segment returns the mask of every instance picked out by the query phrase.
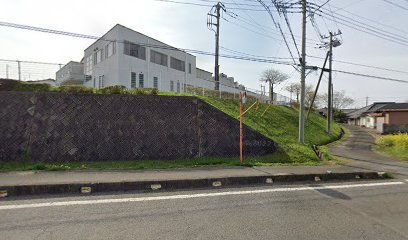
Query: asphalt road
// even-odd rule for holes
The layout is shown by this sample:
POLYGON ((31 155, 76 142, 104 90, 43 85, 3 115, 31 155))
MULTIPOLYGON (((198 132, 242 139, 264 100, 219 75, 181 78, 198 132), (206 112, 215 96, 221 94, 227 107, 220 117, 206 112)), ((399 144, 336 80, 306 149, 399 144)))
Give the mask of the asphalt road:
POLYGON ((399 178, 408 178, 408 163, 399 161, 375 152, 374 150, 375 144, 375 137, 372 135, 376 134, 371 130, 355 126, 345 125, 345 126, 350 132, 350 137, 340 144, 330 147, 330 152, 338 158, 346 160, 346 162, 342 165, 364 170, 391 172, 393 176, 399 178))
POLYGON ((322 187, 306 185, 274 186, 259 188, 242 188, 161 193, 132 194, 117 196, 96 196, 14 200, 0 201, 0 239, 8 240, 15 239, 152 239, 330 239, 408 239, 408 180, 395 180, 379 182, 353 182, 333 184, 322 187))

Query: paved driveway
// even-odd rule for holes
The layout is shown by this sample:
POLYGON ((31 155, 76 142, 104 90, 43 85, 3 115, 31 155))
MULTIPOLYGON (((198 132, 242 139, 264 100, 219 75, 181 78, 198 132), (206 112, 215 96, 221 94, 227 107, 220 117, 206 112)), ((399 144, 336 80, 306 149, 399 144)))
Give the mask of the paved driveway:
POLYGON ((374 133, 370 130, 355 126, 346 125, 345 127, 350 131, 350 135, 348 139, 340 144, 329 147, 330 152, 335 156, 341 159, 347 160, 344 165, 359 168, 366 170, 382 171, 391 172, 395 177, 408 178, 408 163, 402 162, 396 160, 382 155, 375 152, 373 149, 375 145, 375 140, 374 133))

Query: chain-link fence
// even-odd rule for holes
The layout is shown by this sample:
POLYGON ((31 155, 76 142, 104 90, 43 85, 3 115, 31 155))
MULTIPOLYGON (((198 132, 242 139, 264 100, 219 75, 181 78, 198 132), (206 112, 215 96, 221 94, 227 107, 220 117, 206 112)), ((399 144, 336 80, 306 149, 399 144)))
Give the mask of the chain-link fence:
POLYGON ((10 60, 0 59, 0 78, 13 79, 24 81, 36 81, 48 79, 56 79, 56 72, 64 65, 60 64, 30 61, 10 60))
MULTIPOLYGON (((60 64, 30 61, 10 60, 0 59, 0 78, 13 79, 24 81, 36 81, 52 79, 53 81, 56 77, 56 72, 64 65, 60 64)), ((222 80, 219 84, 219 90, 215 90, 215 80, 198 79, 198 82, 202 82, 202 86, 197 86, 190 84, 186 84, 181 90, 185 93, 204 96, 215 97, 231 100, 239 100, 239 96, 240 92, 246 92, 248 101, 257 101, 265 103, 269 103, 270 101, 269 92, 259 90, 245 87, 235 82, 227 84, 223 84, 222 80)), ((275 105, 288 105, 292 102, 290 98, 275 92, 273 97, 275 105)), ((56 81, 46 83, 54 85, 56 81)))
MULTIPOLYGON (((239 101, 240 96, 240 92, 246 92, 247 100, 252 101, 258 101, 264 103, 270 103, 269 92, 243 87, 236 87, 230 86, 220 83, 219 90, 214 90, 214 88, 210 89, 208 87, 199 87, 187 84, 184 88, 185 93, 210 97, 215 97, 228 100, 235 100, 239 101)), ((278 105, 289 105, 293 102, 290 98, 280 94, 274 93, 273 99, 273 104, 278 105)), ((211 81, 215 85, 215 81, 211 81)))

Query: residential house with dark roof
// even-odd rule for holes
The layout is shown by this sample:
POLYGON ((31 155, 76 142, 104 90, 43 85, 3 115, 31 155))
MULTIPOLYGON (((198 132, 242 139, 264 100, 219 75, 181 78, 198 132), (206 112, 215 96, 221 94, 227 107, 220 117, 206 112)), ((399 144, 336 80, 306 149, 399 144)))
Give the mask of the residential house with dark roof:
POLYGON ((368 115, 371 113, 375 112, 379 109, 389 104, 392 104, 396 102, 377 102, 357 110, 349 112, 348 115, 348 124, 353 125, 361 126, 371 128, 375 128, 377 125, 377 120, 375 116, 368 115))
POLYGON ((377 122, 376 127, 377 131, 381 133, 408 132, 408 103, 391 103, 393 104, 388 104, 368 114, 370 116, 376 119, 377 122))

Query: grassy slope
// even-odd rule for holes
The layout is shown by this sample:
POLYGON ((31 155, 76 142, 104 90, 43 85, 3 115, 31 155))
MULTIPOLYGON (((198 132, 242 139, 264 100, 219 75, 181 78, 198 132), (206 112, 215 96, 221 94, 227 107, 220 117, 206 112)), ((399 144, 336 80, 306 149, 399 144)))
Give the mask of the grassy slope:
MULTIPOLYGON (((258 109, 255 105, 244 117, 244 123, 278 143, 280 147, 279 152, 262 160, 271 163, 293 163, 308 164, 319 161, 311 148, 311 145, 322 145, 336 140, 340 134, 340 126, 333 123, 333 130, 331 136, 325 132, 325 119, 316 113, 311 113, 309 118, 305 126, 305 145, 298 144, 298 110, 290 107, 282 106, 273 106, 268 109, 262 117, 262 115, 269 105, 266 104, 259 104, 258 109)), ((207 102, 231 116, 236 117, 239 115, 239 104, 235 101, 204 97, 199 97, 207 102)), ((247 108, 252 104, 246 102, 245 107, 247 108)))

